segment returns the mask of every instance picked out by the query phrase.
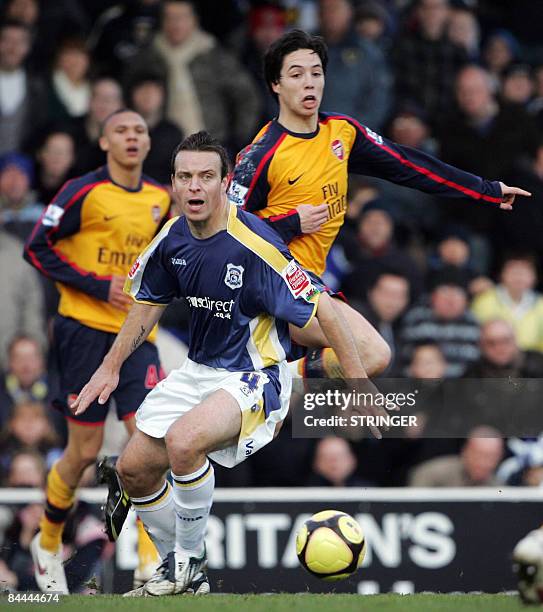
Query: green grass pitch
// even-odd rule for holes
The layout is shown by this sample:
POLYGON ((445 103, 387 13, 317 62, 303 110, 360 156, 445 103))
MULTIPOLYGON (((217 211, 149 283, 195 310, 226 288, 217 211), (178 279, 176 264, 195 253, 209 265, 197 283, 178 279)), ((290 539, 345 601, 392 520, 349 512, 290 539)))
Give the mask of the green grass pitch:
POLYGON ((443 594, 387 595, 272 594, 270 595, 211 595, 202 597, 180 596, 153 598, 124 598, 110 595, 82 596, 64 596, 59 603, 44 604, 14 603, 8 604, 7 597, 0 597, 0 610, 27 610, 48 609, 52 612, 56 609, 83 612, 152 612, 188 610, 192 612, 349 612, 373 611, 382 612, 410 611, 423 612, 429 611, 450 612, 468 611, 493 612, 526 610, 517 597, 506 595, 447 595, 443 594))

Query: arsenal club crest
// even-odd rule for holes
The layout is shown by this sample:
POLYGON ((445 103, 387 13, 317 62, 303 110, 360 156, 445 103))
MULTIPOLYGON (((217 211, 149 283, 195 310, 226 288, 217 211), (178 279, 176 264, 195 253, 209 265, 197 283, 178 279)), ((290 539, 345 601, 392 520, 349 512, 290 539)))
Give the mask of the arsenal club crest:
POLYGON ((159 223, 161 215, 161 209, 159 205, 153 205, 151 209, 151 213, 153 220, 155 223, 159 223))
POLYGON ((337 158, 341 161, 343 161, 344 157, 344 149, 342 141, 338 139, 337 139, 332 142, 331 147, 332 151, 337 158))
POLYGON ((224 281, 227 286, 232 289, 237 289, 242 287, 243 283, 243 277, 244 267, 228 263, 227 268, 226 275, 224 281))

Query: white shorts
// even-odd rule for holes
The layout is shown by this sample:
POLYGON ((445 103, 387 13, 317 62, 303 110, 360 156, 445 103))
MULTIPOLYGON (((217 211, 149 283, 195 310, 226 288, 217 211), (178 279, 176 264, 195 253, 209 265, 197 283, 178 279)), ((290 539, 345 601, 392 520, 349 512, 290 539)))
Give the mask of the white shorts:
POLYGON ((164 438, 170 426, 180 417, 217 390, 224 389, 236 399, 242 414, 241 432, 237 444, 227 448, 209 453, 209 457, 224 467, 233 467, 267 444, 273 439, 276 425, 287 416, 291 392, 292 380, 286 361, 277 365, 278 372, 276 377, 263 371, 247 372, 232 372, 199 364, 187 359, 179 369, 174 370, 150 392, 136 413, 136 427, 144 433, 155 438, 164 438))

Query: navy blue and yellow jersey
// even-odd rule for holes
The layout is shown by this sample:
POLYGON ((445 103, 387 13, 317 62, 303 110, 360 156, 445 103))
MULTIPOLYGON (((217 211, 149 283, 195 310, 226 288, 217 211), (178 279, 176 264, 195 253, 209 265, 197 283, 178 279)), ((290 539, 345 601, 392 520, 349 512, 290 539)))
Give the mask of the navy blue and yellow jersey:
POLYGON ((189 358, 197 363, 233 371, 253 371, 270 367, 284 360, 290 349, 289 322, 299 327, 307 326, 314 315, 321 289, 293 259, 278 235, 266 223, 230 204, 227 228, 204 240, 193 237, 184 216, 170 220, 136 261, 128 276, 124 290, 138 302, 165 306, 175 297, 185 297, 191 309, 189 358))
POLYGON ((229 190, 230 201, 267 220, 281 235, 289 245, 291 253, 303 267, 319 275, 323 273, 327 255, 343 223, 347 204, 348 173, 362 174, 381 178, 430 193, 453 197, 465 197, 497 204, 501 202, 501 189, 498 181, 488 181, 448 165, 423 152, 391 142, 348 116, 320 112, 317 130, 313 133, 301 134, 290 132, 275 120, 270 122, 258 133, 253 142, 239 154, 229 190), (301 204, 319 205, 323 203, 328 205, 328 221, 315 233, 302 235, 296 207, 301 204))
POLYGON ((138 188, 131 190, 114 183, 108 173, 106 166, 66 183, 46 209, 34 229, 25 247, 25 259, 42 273, 56 281, 60 293, 59 314, 72 318, 89 327, 107 332, 118 333, 127 314, 107 303, 111 277, 115 275, 126 276, 131 266, 143 248, 153 239, 169 211, 170 198, 166 190, 144 175, 138 188))

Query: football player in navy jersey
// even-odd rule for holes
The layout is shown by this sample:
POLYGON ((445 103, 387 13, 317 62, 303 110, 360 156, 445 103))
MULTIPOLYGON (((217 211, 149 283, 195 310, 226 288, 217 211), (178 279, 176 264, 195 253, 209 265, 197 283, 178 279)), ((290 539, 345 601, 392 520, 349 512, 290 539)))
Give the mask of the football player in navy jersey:
POLYGON ((285 360, 290 348, 289 323, 302 328, 316 318, 349 379, 367 379, 349 327, 331 304, 331 297, 294 260, 278 235, 260 219, 227 202, 227 152, 204 131, 186 138, 174 153, 172 175, 173 194, 184 216, 172 219, 135 261, 124 288, 135 301, 108 355, 71 407, 78 416, 96 399, 103 404, 115 389, 122 364, 144 340, 174 297, 185 297, 192 310, 189 353, 186 362, 157 385, 136 412, 137 430, 117 463, 118 473, 133 505, 164 560, 154 576, 130 595, 172 595, 196 589, 205 579, 206 558, 204 536, 214 489, 214 473, 209 458, 226 467, 233 467, 273 440, 287 414, 292 382, 285 360), (163 474, 171 467, 173 486, 168 483, 163 474))

